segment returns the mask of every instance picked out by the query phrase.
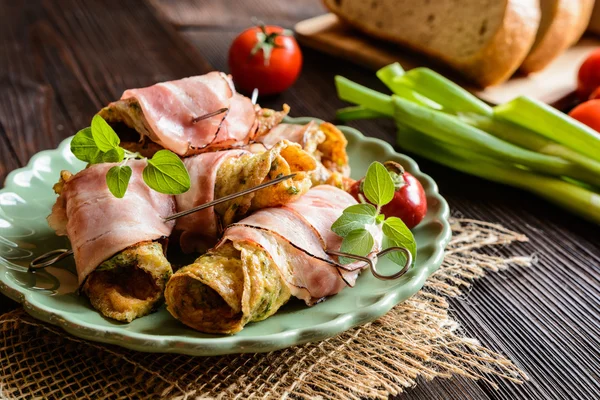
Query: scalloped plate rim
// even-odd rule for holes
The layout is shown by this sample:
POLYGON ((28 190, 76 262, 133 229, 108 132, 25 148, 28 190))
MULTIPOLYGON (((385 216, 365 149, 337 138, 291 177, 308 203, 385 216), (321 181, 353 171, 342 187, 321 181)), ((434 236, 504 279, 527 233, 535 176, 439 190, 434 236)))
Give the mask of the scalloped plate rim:
MULTIPOLYGON (((100 331, 97 325, 89 323, 70 317, 68 312, 49 307, 34 299, 31 291, 23 291, 0 279, 0 292, 20 303, 29 314, 42 321, 58 326, 77 337, 99 342, 117 345, 134 350, 146 352, 169 352, 200 356, 222 355, 226 354, 266 352, 314 341, 320 341, 355 327, 372 321, 382 316, 403 300, 399 300, 402 294, 399 290, 391 290, 376 302, 358 310, 309 327, 287 330, 257 337, 224 336, 220 338, 207 338, 172 336, 160 336, 123 330, 120 326, 109 328, 102 327, 100 331)), ((410 171, 420 182, 427 181, 427 197, 434 197, 439 201, 440 209, 436 217, 443 227, 435 240, 435 252, 416 276, 401 287, 410 287, 411 296, 421 289, 428 277, 439 268, 443 260, 444 250, 451 238, 451 231, 449 221, 449 205, 439 193, 437 185, 433 179, 421 171, 417 163, 406 155, 397 153, 389 143, 376 138, 366 137, 356 129, 348 126, 338 126, 344 133, 354 135, 358 141, 371 143, 384 149, 383 157, 390 155, 400 159, 410 166, 410 171)), ((44 156, 51 156, 61 153, 70 142, 71 137, 63 140, 56 149, 44 150, 33 155, 26 166, 12 171, 7 175, 4 187, 0 192, 10 191, 15 175, 24 171, 32 171, 37 159, 44 156)), ((322 121, 311 117, 286 118, 289 123, 304 124, 311 120, 322 121)))

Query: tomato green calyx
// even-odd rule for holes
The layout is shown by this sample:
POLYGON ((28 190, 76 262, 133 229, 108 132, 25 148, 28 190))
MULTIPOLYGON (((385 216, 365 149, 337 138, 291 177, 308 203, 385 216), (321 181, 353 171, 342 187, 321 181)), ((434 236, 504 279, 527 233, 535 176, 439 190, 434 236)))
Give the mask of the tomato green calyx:
POLYGON ((291 31, 287 30, 283 30, 280 32, 275 32, 267 33, 265 25, 262 24, 258 26, 259 30, 256 35, 257 39, 257 42, 251 51, 251 56, 255 55, 262 50, 263 54, 264 61, 264 65, 268 66, 270 62, 271 54, 274 48, 278 48, 283 47, 276 44, 277 37, 282 36, 291 36, 291 31))
MULTIPOLYGON (((405 185, 407 184, 404 178, 404 174, 405 172, 403 167, 399 163, 392 161, 386 161, 383 165, 387 170, 389 174, 392 179, 394 186, 394 191, 397 191, 405 185)), ((359 195, 364 192, 364 179, 360 181, 359 188, 359 195)))
POLYGON ((385 161, 384 165, 388 171, 393 182, 394 183, 395 191, 397 191, 401 188, 406 184, 404 177, 404 169, 399 163, 392 161, 385 161))

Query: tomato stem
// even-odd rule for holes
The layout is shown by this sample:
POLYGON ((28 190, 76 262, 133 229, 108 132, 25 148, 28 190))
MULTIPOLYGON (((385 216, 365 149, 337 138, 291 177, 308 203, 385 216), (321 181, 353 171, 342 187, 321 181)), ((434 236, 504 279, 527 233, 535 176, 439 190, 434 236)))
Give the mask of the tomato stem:
POLYGON ((288 30, 283 30, 280 32, 275 32, 267 33, 265 24, 258 25, 259 30, 256 35, 257 38, 257 42, 251 51, 251 56, 255 56, 258 52, 262 50, 263 54, 264 64, 267 67, 270 63, 271 54, 274 48, 281 48, 282 46, 278 45, 276 42, 277 37, 282 36, 291 36, 291 32, 288 30))

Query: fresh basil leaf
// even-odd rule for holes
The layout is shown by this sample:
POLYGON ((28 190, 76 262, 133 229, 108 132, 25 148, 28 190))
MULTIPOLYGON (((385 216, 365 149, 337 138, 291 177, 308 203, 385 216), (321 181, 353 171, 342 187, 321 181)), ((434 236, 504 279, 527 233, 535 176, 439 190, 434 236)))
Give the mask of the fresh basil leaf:
POLYGON ((109 150, 108 152, 102 153, 102 162, 119 162, 123 160, 124 158, 124 149, 120 147, 116 147, 116 148, 109 150))
MULTIPOLYGON (((374 240, 371 234, 364 228, 360 228, 352 231, 343 239, 340 251, 361 256, 367 256, 372 251, 374 244, 374 240)), ((353 259, 345 257, 340 257, 339 261, 342 265, 347 264, 357 261, 353 259)))
POLYGON ((107 173, 106 178, 106 182, 108 187, 110 191, 115 197, 120 198, 124 196, 128 186, 128 184, 132 174, 132 168, 126 165, 124 166, 112 166, 107 173))
POLYGON ((79 131, 73 138, 70 145, 71 152, 80 160, 86 162, 93 164, 101 161, 102 152, 97 147, 92 135, 92 131, 90 126, 79 131))
POLYGON ((376 208, 370 204, 357 204, 348 207, 344 210, 342 215, 335 221, 331 227, 331 230, 338 235, 345 238, 351 231, 364 227, 365 225, 374 223, 377 212, 376 208))
MULTIPOLYGON (((389 217, 384 222, 382 228, 384 235, 383 242, 382 244, 384 249, 391 247, 402 247, 407 248, 413 257, 413 263, 416 258, 417 252, 416 242, 412 233, 400 218, 394 217, 389 217)), ((390 253, 387 257, 396 263, 402 266, 406 263, 406 257, 402 252, 398 251, 390 253)))
POLYGON ((91 130, 94 141, 98 149, 103 152, 107 152, 119 146, 120 140, 119 138, 111 126, 99 115, 95 115, 92 120, 91 126, 91 130))
POLYGON ((169 150, 159 150, 152 158, 148 160, 148 164, 143 171, 143 179, 149 187, 158 192, 168 194, 180 194, 186 192, 190 187, 190 177, 183 163, 180 158, 169 150))
POLYGON ((363 192, 369 201, 379 206, 382 206, 390 202, 393 198, 395 189, 393 181, 384 165, 378 162, 373 162, 368 169, 363 184, 363 192))

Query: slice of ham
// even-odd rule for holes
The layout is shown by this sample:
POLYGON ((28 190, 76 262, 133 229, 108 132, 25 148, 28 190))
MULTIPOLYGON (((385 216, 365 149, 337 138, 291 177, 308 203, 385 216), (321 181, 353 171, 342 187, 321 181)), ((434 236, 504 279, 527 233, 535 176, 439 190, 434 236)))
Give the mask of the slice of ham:
POLYGON ((257 142, 262 143, 265 147, 270 148, 272 147, 280 141, 285 139, 295 143, 297 143, 304 147, 305 143, 305 135, 309 129, 311 129, 316 122, 312 121, 304 125, 281 123, 272 128, 268 133, 256 139, 257 142))
POLYGON ((80 286, 85 281, 86 277, 103 262, 128 247, 144 241, 152 241, 167 237, 171 234, 175 221, 164 222, 163 218, 175 213, 175 204, 174 197, 153 191, 145 183, 142 178, 142 172, 147 162, 140 160, 127 162, 133 172, 125 196, 120 199, 113 196, 106 185, 106 173, 114 164, 95 164, 76 174, 63 184, 62 191, 48 218, 49 225, 60 235, 67 235, 72 244, 80 286))
POLYGON ((135 99, 140 106, 148 128, 148 134, 151 140, 168 149, 182 156, 189 155, 220 148, 239 147, 249 142, 257 131, 258 125, 255 108, 250 99, 237 93, 229 76, 220 72, 211 72, 204 75, 186 78, 179 80, 160 83, 144 88, 126 90, 120 100, 135 99), (229 111, 195 122, 194 119, 224 108, 229 111))
POLYGON ((329 229, 335 221, 339 218, 343 210, 348 207, 358 203, 349 193, 329 185, 321 185, 313 188, 295 202, 288 205, 288 207, 307 220, 317 231, 326 249, 337 250, 341 247, 342 238, 329 229))
MULTIPOLYGON (((242 150, 230 150, 218 152, 205 153, 183 159, 191 180, 191 188, 186 192, 176 196, 177 211, 183 211, 210 202, 214 200, 214 191, 218 169, 224 161, 231 157, 238 157, 249 152, 242 150)), ((176 225, 176 230, 181 231, 180 244, 183 251, 189 253, 197 250, 198 244, 207 239, 216 237, 219 232, 219 222, 213 206, 178 219, 176 225)))
MULTIPOLYGON (((297 214, 299 218, 304 218, 317 231, 326 250, 339 250, 343 239, 330 229, 333 224, 341 215, 344 209, 352 205, 357 204, 356 200, 348 193, 335 187, 328 185, 321 185, 313 188, 298 200, 286 206, 291 209, 297 214)), ((357 261, 353 263, 344 265, 338 270, 342 275, 345 282, 350 286, 354 286, 361 269, 365 268, 364 262, 357 261)), ((383 238, 382 228, 372 225, 366 227, 373 237, 375 244, 372 254, 381 250, 381 245, 383 238)))
MULTIPOLYGON (((353 285, 360 270, 365 264, 361 263, 353 268, 342 268, 327 254, 325 250, 340 250, 341 239, 330 230, 331 225, 342 213, 345 208, 358 202, 347 193, 332 186, 323 185, 311 189, 300 199, 281 208, 263 209, 231 226, 225 232, 223 238, 217 247, 229 241, 246 241, 256 244, 267 252, 274 261, 294 296, 305 301, 309 306, 328 296, 338 293, 346 286, 353 285)), ((381 235, 375 237, 377 251, 381 246, 381 235)))
POLYGON ((264 134, 256 137, 250 151, 261 152, 261 147, 268 149, 281 140, 286 140, 297 143, 317 160, 318 164, 311 177, 313 185, 328 184, 340 187, 346 187, 349 183, 350 168, 348 164, 348 158, 346 150, 347 141, 343 133, 336 127, 329 123, 318 123, 314 120, 304 125, 281 123, 264 134))

